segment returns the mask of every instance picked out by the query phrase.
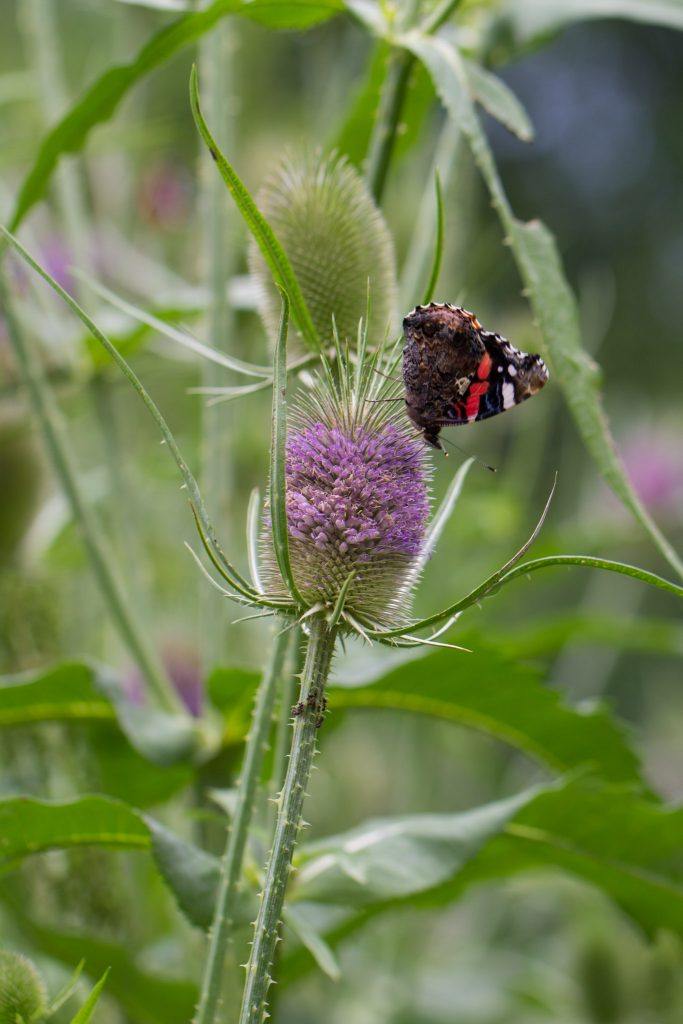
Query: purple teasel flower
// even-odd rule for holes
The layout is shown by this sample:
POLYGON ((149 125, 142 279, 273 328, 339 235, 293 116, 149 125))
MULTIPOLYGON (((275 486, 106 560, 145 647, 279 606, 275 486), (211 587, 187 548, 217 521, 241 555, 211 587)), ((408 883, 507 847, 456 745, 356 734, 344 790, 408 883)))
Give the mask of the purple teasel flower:
MULTIPOLYGON (((317 398, 304 399, 292 418, 286 445, 286 505, 292 573, 303 598, 312 606, 332 606, 348 578, 353 574, 344 603, 348 613, 378 626, 402 622, 408 608, 415 564, 421 553, 427 529, 430 510, 429 487, 431 472, 425 445, 405 419, 401 402, 394 406, 363 403, 354 411, 320 391, 317 398)), ((263 542, 264 584, 270 593, 282 593, 283 585, 273 556, 269 515, 266 510, 263 542)))
MULTIPOLYGON (((193 718, 201 718, 204 709, 205 695, 200 660, 196 653, 189 649, 176 644, 164 645, 161 657, 171 682, 187 711, 193 718)), ((146 702, 144 680, 137 666, 133 666, 124 677, 124 691, 127 699, 135 706, 142 707, 146 702)))

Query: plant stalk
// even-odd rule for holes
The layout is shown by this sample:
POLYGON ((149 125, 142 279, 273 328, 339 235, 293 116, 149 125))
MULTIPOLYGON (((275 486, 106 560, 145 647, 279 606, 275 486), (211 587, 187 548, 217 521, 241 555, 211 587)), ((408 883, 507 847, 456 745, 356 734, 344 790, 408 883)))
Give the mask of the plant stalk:
POLYGON ((302 823, 302 810, 316 746, 316 734, 324 708, 324 692, 330 669, 336 638, 336 628, 330 626, 322 615, 309 620, 309 636, 300 692, 300 711, 295 720, 288 767, 284 785, 279 798, 279 808, 272 849, 269 856, 247 972, 239 1024, 262 1024, 266 1017, 267 995, 272 980, 270 975, 296 839, 302 823))
POLYGON ((377 117, 370 143, 366 174, 366 179, 369 189, 377 204, 381 204, 391 159, 394 151, 398 129, 412 71, 415 64, 415 56, 406 50, 396 50, 391 54, 377 117))
POLYGON ((234 926, 236 900, 248 834, 255 806, 257 790, 269 738, 277 686, 281 682, 289 643, 289 633, 278 632, 275 636, 269 662, 257 691, 252 716, 252 725, 246 743, 243 766, 237 792, 237 802, 221 866, 220 883, 201 988, 200 998, 194 1024, 213 1024, 220 997, 225 957, 230 936, 234 926))
POLYGON ((61 417, 49 386, 44 378, 38 357, 29 339, 24 334, 11 308, 8 289, 0 275, 0 308, 3 312, 10 342, 16 358, 22 380, 26 388, 55 472, 60 482, 87 550, 92 568, 121 637, 146 679, 160 707, 172 713, 183 712, 182 705, 166 676, 156 656, 131 613, 130 605, 94 513, 82 493, 77 470, 61 417))
MULTIPOLYGON (((207 322, 207 341, 219 351, 230 347, 234 340, 234 315, 227 297, 228 280, 234 269, 234 240, 230 237, 233 220, 225 187, 208 153, 203 151, 201 165, 205 277, 210 295, 207 322)), ((226 531, 232 521, 235 423, 232 411, 225 405, 208 406, 204 404, 201 415, 200 482, 207 503, 226 531)), ((218 143, 229 153, 234 147, 234 106, 232 65, 236 40, 233 19, 227 19, 217 25, 204 42, 201 49, 201 66, 206 85, 207 115, 215 131, 218 143)), ((212 589, 202 586, 201 596, 203 658, 206 669, 225 660, 226 621, 224 604, 212 589)), ((207 359, 202 364, 202 386, 211 387, 224 384, 225 371, 207 359)))

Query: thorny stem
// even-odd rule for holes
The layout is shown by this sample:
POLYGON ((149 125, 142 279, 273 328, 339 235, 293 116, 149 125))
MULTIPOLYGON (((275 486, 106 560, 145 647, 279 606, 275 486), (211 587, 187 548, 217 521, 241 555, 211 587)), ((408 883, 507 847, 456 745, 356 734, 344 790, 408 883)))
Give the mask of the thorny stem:
POLYGON ((238 786, 236 807, 222 862, 219 888, 211 931, 195 1024, 213 1024, 220 997, 223 969, 229 938, 234 926, 235 907, 247 838, 254 810, 259 779, 268 742, 277 687, 282 678, 289 640, 289 632, 280 632, 275 636, 269 662, 265 670, 256 695, 252 716, 252 725, 247 739, 241 776, 238 786))
POLYGON ((82 493, 77 471, 68 441, 64 433, 61 417, 30 341, 24 334, 9 305, 9 295, 4 282, 0 276, 0 304, 22 379, 25 385, 55 472, 60 482, 88 552, 93 570, 123 640, 146 679, 160 706, 170 712, 182 712, 182 705, 130 611, 130 606, 94 514, 82 493))
POLYGON ((266 1018, 267 994, 272 980, 270 975, 296 838, 302 822, 302 810, 315 752, 317 729, 324 706, 324 691, 330 669, 337 631, 329 626, 324 617, 317 616, 309 620, 309 636, 300 692, 301 713, 296 717, 286 778, 279 800, 279 808, 272 849, 269 856, 247 972, 239 1024, 261 1024, 266 1018))
POLYGON ((279 710, 276 721, 275 736, 273 752, 273 766, 270 784, 270 794, 274 799, 283 787, 286 768, 286 753, 291 722, 291 708, 295 701, 295 680, 300 677, 303 667, 302 635, 301 628, 297 627, 291 631, 291 637, 289 651, 289 662, 287 671, 284 675, 279 710))

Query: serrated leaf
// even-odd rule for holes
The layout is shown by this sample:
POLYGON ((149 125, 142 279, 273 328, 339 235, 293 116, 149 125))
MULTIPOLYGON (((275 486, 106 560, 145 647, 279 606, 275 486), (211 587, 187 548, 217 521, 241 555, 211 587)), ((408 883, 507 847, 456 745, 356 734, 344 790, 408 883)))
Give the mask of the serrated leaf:
POLYGON ((426 64, 445 108, 468 139, 473 155, 491 195, 493 205, 508 236, 508 240, 539 324, 545 357, 550 364, 584 442, 605 480, 641 524, 664 557, 682 578, 683 563, 642 505, 630 483, 613 441, 602 405, 599 387, 599 370, 582 348, 575 300, 564 274, 554 239, 545 226, 537 221, 524 224, 514 216, 488 144, 470 100, 465 69, 457 49, 443 38, 435 38, 413 31, 401 37, 401 43, 426 64))
POLYGON ((502 79, 473 61, 462 60, 472 97, 481 104, 487 112, 523 141, 530 142, 534 137, 534 128, 521 102, 502 79))
POLYGON ((242 14, 275 28, 304 28, 331 17, 342 8, 336 0, 215 0, 205 10, 189 13, 163 28, 146 43, 131 62, 111 68, 95 81, 92 85, 43 140, 33 166, 23 183, 11 220, 11 230, 15 231, 31 208, 43 195, 60 158, 65 154, 78 152, 83 148, 92 129, 111 118, 127 93, 150 72, 166 62, 178 52, 196 41, 222 18, 232 14, 242 14))
POLYGON ((473 653, 455 663, 449 651, 437 651, 409 661, 362 686, 331 684, 328 690, 332 709, 389 709, 435 717, 474 728, 507 743, 558 773, 586 766, 607 781, 642 784, 638 757, 630 747, 625 729, 602 706, 586 711, 575 709, 564 703, 560 693, 545 686, 540 672, 529 665, 518 664, 494 651, 474 648, 473 653))
POLYGON ((671 810, 644 800, 622 787, 575 782, 525 794, 462 814, 448 815, 419 815, 375 821, 348 832, 305 847, 299 853, 300 869, 292 892, 295 897, 377 910, 404 902, 440 906, 456 900, 470 885, 501 879, 532 870, 556 870, 573 875, 602 890, 651 935, 662 927, 683 934, 683 874, 680 853, 683 836, 683 810, 671 810), (343 858, 361 868, 353 878, 339 861, 343 858))
POLYGON ((93 988, 86 1000, 71 1021, 71 1024, 87 1024, 91 1019, 107 979, 110 969, 108 968, 93 988))

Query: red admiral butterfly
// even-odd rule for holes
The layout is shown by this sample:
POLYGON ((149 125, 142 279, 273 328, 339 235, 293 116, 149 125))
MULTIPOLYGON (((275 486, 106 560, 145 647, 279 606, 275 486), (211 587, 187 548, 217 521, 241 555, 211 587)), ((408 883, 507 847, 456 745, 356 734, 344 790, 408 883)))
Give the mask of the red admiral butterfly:
POLYGON ((473 313, 449 304, 431 303, 427 306, 418 306, 402 321, 406 342, 403 354, 403 374, 407 412, 413 423, 419 428, 428 444, 440 450, 439 431, 444 426, 470 423, 493 416, 520 403, 541 389, 548 380, 548 371, 541 357, 520 352, 501 336, 484 330, 473 313))

